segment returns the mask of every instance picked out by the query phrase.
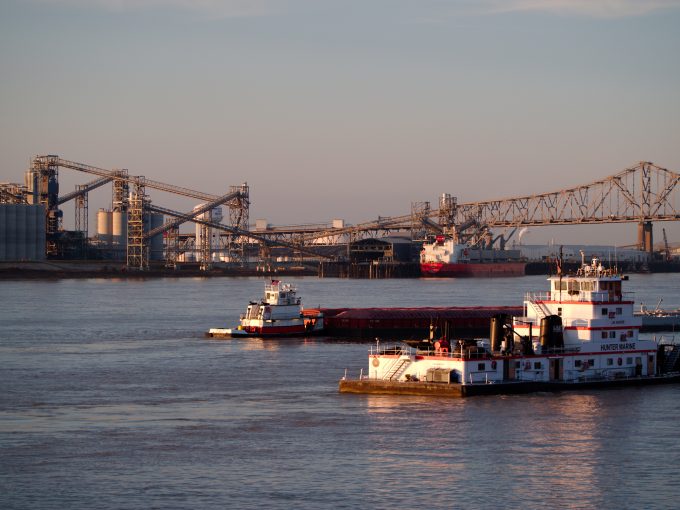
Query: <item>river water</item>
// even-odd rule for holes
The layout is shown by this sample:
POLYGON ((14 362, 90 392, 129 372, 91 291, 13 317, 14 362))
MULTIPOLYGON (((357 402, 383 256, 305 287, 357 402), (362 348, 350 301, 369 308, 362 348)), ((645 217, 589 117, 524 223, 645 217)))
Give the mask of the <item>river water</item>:
MULTIPOLYGON (((202 337, 207 328, 233 325, 249 300, 261 297, 264 280, 256 278, 204 279, 1 281, 0 289, 0 508, 138 509, 155 508, 260 508, 272 509, 369 508, 677 508, 680 491, 680 386, 670 386, 448 400, 420 397, 339 395, 336 384, 346 368, 354 378, 367 366, 368 344, 321 337, 278 340, 221 340, 202 337)), ((547 289, 544 277, 459 280, 354 280, 299 278, 294 280, 307 307, 519 305, 525 292, 547 289)), ((632 275, 627 289, 651 308, 661 297, 666 308, 680 307, 680 274, 632 275)))

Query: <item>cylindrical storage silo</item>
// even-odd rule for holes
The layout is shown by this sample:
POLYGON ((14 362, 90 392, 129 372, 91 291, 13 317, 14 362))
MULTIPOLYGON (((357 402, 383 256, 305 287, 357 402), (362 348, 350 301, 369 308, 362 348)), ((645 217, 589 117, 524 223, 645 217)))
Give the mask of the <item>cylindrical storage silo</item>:
POLYGON ((120 247, 125 247, 127 244, 127 213, 120 211, 112 211, 112 245, 120 247))
MULTIPOLYGON (((150 239, 149 248, 150 246, 150 260, 164 260, 164 255, 163 234, 159 234, 150 239)), ((152 230, 163 225, 164 221, 164 215, 159 213, 150 213, 150 226, 149 230, 152 230)))
POLYGON ((110 210, 100 209, 97 214, 97 236, 101 243, 106 246, 110 246, 112 242, 112 214, 110 210))

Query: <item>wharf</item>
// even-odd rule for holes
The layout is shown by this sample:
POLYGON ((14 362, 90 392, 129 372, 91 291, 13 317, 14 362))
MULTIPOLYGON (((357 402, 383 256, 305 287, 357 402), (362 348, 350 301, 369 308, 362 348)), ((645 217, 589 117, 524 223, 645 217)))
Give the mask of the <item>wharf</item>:
POLYGON ((470 338, 489 335, 490 319, 497 314, 506 314, 510 316, 522 316, 523 306, 496 306, 494 307, 429 307, 407 308, 332 308, 307 309, 305 313, 324 313, 324 333, 329 336, 369 339, 383 336, 397 339, 424 338, 428 337, 431 327, 435 328, 435 334, 440 335, 444 333, 460 338, 470 338))

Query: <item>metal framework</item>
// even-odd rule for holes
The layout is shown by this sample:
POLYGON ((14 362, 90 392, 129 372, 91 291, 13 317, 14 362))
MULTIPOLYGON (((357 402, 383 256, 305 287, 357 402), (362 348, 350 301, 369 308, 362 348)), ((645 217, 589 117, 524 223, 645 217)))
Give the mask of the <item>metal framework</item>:
MULTIPOLYGON (((158 205, 148 204, 148 211, 159 213, 176 218, 177 224, 185 222, 192 222, 233 234, 239 237, 243 237, 255 242, 259 242, 267 250, 273 247, 283 247, 298 251, 314 257, 332 259, 336 257, 320 253, 312 248, 301 244, 290 243, 280 240, 273 240, 264 235, 250 231, 237 229, 228 225, 199 219, 190 213, 184 213, 157 206, 158 205)), ((164 228, 164 225, 147 234, 150 237, 157 234, 154 232, 164 228)))
POLYGON ((145 190, 143 186, 135 184, 133 192, 130 195, 127 217, 127 266, 134 269, 143 270, 147 270, 149 266, 149 247, 144 238, 144 223, 143 218, 145 202, 145 190))
MULTIPOLYGON (((650 250, 651 240, 650 231, 652 221, 680 221, 680 174, 671 171, 648 162, 640 163, 604 179, 580 186, 548 193, 489 201, 458 203, 453 196, 441 201, 439 210, 431 210, 422 223, 431 231, 436 233, 435 220, 444 228, 455 228, 458 234, 474 225, 481 232, 489 228, 515 228, 523 226, 536 226, 635 222, 646 226, 640 230, 647 237, 639 243, 650 250)), ((285 239, 303 232, 302 239, 307 242, 345 233, 355 240, 373 235, 398 231, 406 232, 414 229, 414 221, 421 219, 422 215, 412 211, 412 215, 388 217, 339 229, 330 228, 280 227, 262 233, 272 238, 285 239)))
MULTIPOLYGON (((92 166, 63 159, 56 156, 48 156, 54 159, 54 164, 59 167, 67 168, 103 177, 112 177, 120 181, 135 185, 158 190, 197 199, 203 201, 211 201, 217 199, 219 196, 204 193, 186 188, 172 185, 148 179, 143 176, 133 176, 127 175, 127 170, 108 170, 92 166)), ((34 159, 37 161, 45 156, 39 156, 34 159)))
MULTIPOLYGON (((245 183, 240 186, 233 186, 229 188, 231 192, 237 193, 236 197, 228 202, 230 226, 237 231, 249 231, 249 209, 250 205, 249 192, 249 186, 245 183)), ((229 260, 243 266, 246 261, 246 254, 248 238, 241 235, 232 234, 228 235, 227 245, 229 260)))
POLYGON ((61 223, 61 216, 58 207, 58 193, 59 189, 58 182, 58 156, 50 155, 36 157, 32 162, 30 171, 31 177, 31 189, 28 190, 31 196, 31 203, 44 204, 46 216, 46 254, 49 256, 54 256, 58 254, 58 247, 57 238, 61 223))
POLYGON ((26 204, 26 192, 25 187, 18 184, 10 183, 0 183, 0 204, 26 204))
POLYGON ((459 204, 455 217, 456 224, 471 218, 489 227, 613 223, 680 220, 680 189, 677 185, 680 180, 680 174, 665 169, 648 162, 642 162, 615 175, 581 186, 549 193, 499 200, 459 204))
POLYGON ((83 233, 83 242, 88 238, 88 193, 82 191, 88 185, 76 185, 76 192, 82 192, 78 194, 75 199, 75 230, 83 233))

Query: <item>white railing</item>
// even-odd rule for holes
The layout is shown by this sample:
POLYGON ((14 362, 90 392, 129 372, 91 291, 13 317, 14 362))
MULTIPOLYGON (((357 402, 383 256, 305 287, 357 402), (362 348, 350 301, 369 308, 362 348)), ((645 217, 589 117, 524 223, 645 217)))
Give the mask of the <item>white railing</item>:
POLYGON ((634 301, 634 292, 623 292, 620 299, 610 299, 611 295, 608 291, 597 292, 585 291, 574 291, 571 293, 567 290, 560 291, 542 292, 527 292, 525 295, 525 301, 531 302, 560 300, 566 302, 588 302, 593 301, 598 302, 621 301, 634 301))

